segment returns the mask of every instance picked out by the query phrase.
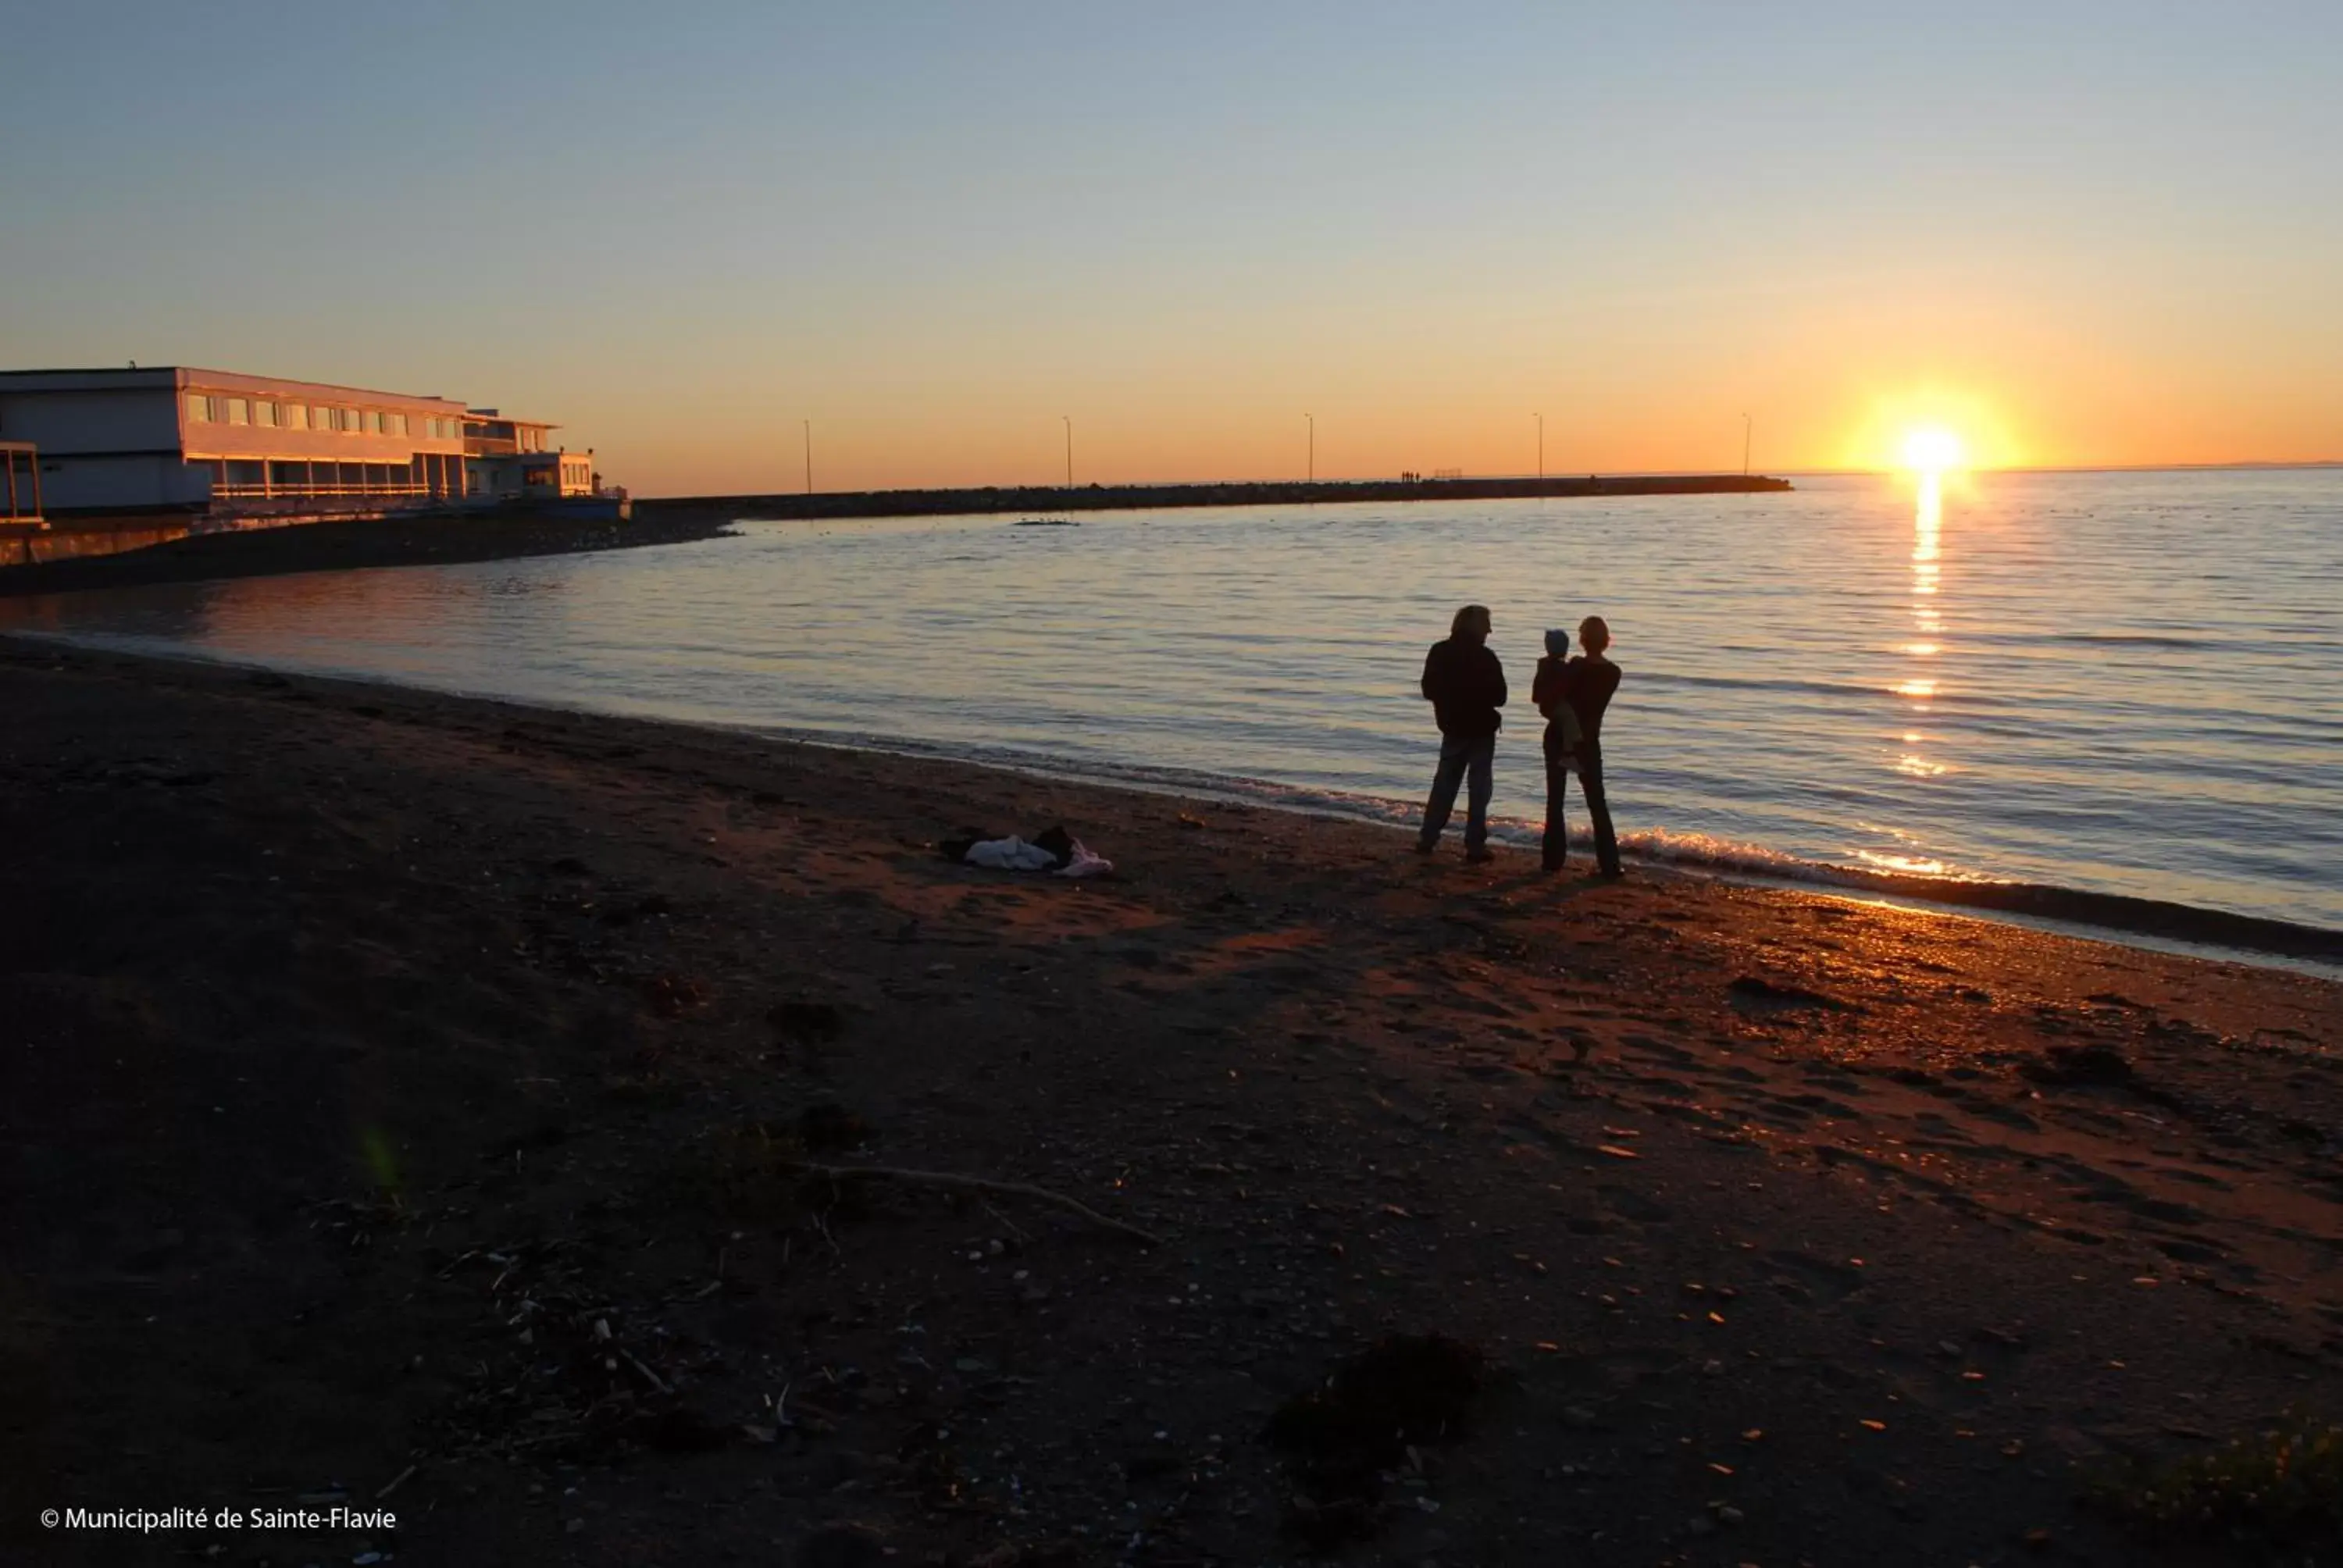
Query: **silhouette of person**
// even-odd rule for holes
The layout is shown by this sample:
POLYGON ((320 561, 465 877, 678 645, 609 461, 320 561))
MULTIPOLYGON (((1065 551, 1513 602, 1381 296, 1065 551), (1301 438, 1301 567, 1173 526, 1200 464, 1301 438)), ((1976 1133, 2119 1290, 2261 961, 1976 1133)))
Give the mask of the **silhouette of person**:
POLYGON ((1556 628, 1545 633, 1546 654, 1537 662, 1532 692, 1533 703, 1548 721, 1542 741, 1546 779, 1546 819, 1542 848, 1543 867, 1548 871, 1560 869, 1567 855, 1563 808, 1569 776, 1578 771, 1577 752, 1584 736, 1578 717, 1567 699, 1570 633, 1556 628))
POLYGON ((1421 679, 1422 695, 1432 703, 1443 739, 1434 779, 1425 809, 1416 851, 1424 855, 1433 852, 1453 810, 1458 788, 1469 776, 1468 815, 1464 835, 1466 861, 1478 863, 1493 858, 1487 848, 1487 811, 1493 790, 1493 748, 1508 694, 1502 664, 1486 644, 1492 629, 1490 611, 1483 606, 1469 605, 1456 611, 1449 638, 1431 647, 1421 679))
MULTIPOLYGON (((1606 797, 1600 732, 1603 717, 1619 685, 1622 671, 1606 656, 1612 635, 1603 617, 1588 616, 1579 625, 1579 640, 1586 653, 1570 659, 1561 677, 1561 696, 1577 719, 1580 737, 1571 754, 1592 820, 1598 874, 1611 879, 1624 875, 1606 797)), ((1548 771, 1548 811, 1544 845, 1544 863, 1548 870, 1561 869, 1566 859, 1567 841, 1564 816, 1568 771, 1554 766, 1550 750, 1548 771)))

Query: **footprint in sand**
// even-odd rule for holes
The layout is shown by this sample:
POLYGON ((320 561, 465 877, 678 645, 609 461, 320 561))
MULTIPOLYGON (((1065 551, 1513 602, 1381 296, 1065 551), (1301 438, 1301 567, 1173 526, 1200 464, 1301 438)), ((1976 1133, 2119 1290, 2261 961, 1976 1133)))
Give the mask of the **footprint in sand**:
POLYGON ((1767 1259, 1779 1271, 1775 1282, 1777 1286, 1785 1280, 1824 1301, 1825 1304, 1835 1304, 1865 1289, 1868 1282, 1859 1268, 1825 1260, 1804 1251, 1785 1250, 1766 1253, 1767 1259))
POLYGON ((1674 1219, 1673 1210, 1631 1189, 1612 1185, 1604 1185, 1597 1188, 1597 1194, 1605 1205, 1621 1217, 1633 1222, 1644 1225, 1667 1223, 1674 1219))

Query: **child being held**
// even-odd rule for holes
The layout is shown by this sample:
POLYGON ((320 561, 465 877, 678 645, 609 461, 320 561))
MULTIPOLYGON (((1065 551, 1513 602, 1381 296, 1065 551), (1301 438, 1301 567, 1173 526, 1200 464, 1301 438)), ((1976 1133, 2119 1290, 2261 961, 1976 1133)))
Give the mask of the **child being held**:
POLYGON ((1546 655, 1537 662, 1532 694, 1534 705, 1549 720, 1544 741, 1548 763, 1574 775, 1578 772, 1577 750, 1583 736, 1579 719, 1567 699, 1567 666, 1570 635, 1565 629, 1556 628, 1545 632, 1546 655))

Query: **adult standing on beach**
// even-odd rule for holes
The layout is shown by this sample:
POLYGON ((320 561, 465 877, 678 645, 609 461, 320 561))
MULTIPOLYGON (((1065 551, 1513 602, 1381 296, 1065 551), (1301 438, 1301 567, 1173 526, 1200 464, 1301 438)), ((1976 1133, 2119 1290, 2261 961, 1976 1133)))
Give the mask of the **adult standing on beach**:
POLYGON ((1466 861, 1482 862, 1493 858, 1486 847, 1488 807, 1493 791, 1493 748, 1508 694, 1502 664, 1486 644, 1493 629, 1490 611, 1483 606, 1469 605, 1456 611, 1449 638, 1431 647, 1421 679, 1422 695, 1433 704, 1435 719, 1443 737, 1440 756, 1417 846, 1418 853, 1433 852, 1452 812, 1458 789, 1469 774, 1468 817, 1464 836, 1466 861))
MULTIPOLYGON (((1562 696, 1577 718, 1580 734, 1574 751, 1578 775, 1592 820, 1599 876, 1615 879, 1623 875, 1613 822, 1607 807, 1600 733, 1602 719, 1621 680, 1621 669, 1605 656, 1612 636, 1604 618, 1588 615, 1579 626, 1579 639, 1584 653, 1569 660, 1562 683, 1562 696)), ((1549 760, 1548 814, 1544 841, 1544 866, 1549 871, 1561 869, 1566 859, 1567 839, 1564 813, 1568 779, 1549 760)))

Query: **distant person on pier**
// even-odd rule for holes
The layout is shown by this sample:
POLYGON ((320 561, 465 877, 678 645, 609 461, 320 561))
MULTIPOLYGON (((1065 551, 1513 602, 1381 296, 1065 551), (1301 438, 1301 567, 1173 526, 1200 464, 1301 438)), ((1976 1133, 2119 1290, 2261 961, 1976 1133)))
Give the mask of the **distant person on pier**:
POLYGON ((1560 766, 1551 742, 1547 750, 1547 816, 1543 844, 1543 864, 1549 872, 1563 869, 1568 853, 1564 814, 1569 772, 1577 773, 1592 820, 1599 876, 1614 879, 1624 875, 1605 793, 1600 734, 1603 717, 1620 683, 1621 670, 1605 656, 1612 638, 1606 621, 1599 616, 1589 616, 1581 622, 1578 638, 1585 654, 1570 659, 1551 682, 1541 661, 1540 684, 1534 695, 1552 718, 1548 703, 1557 698, 1576 719, 1577 740, 1565 753, 1567 762, 1560 766))
POLYGON ((1431 647, 1420 680, 1423 697, 1433 703, 1442 739, 1440 756, 1417 846, 1419 854, 1432 853, 1451 815, 1459 786, 1469 777, 1468 816, 1464 835, 1466 861, 1479 863, 1493 858, 1487 848, 1487 811, 1493 791, 1493 747, 1508 693, 1501 662, 1486 645, 1492 630, 1491 614, 1484 606, 1469 605, 1455 612, 1449 638, 1431 647))

